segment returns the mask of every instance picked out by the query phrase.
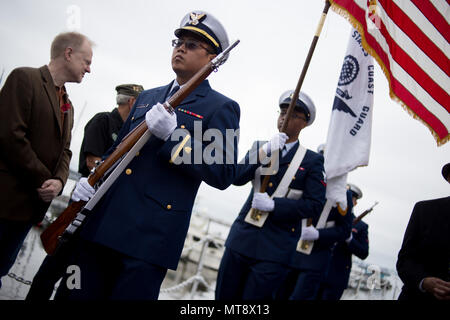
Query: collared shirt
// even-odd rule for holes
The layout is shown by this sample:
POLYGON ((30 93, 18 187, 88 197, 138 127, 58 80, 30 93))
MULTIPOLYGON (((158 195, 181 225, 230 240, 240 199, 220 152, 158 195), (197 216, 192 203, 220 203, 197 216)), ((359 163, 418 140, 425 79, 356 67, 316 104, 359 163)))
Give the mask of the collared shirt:
POLYGON ((59 103, 60 110, 61 114, 60 113, 61 118, 62 128, 64 123, 65 113, 67 113, 71 106, 69 102, 68 95, 65 87, 64 85, 60 87, 56 86, 55 87, 56 92, 59 103))
POLYGON ((293 141, 295 142, 287 143, 285 144, 282 150, 282 157, 284 157, 292 148, 293 147, 294 147, 297 142, 298 144, 298 141, 293 141))
POLYGON ((186 84, 182 85, 179 85, 176 79, 173 82, 173 83, 169 91, 168 90, 169 94, 167 98, 166 98, 167 100, 170 96, 170 94, 174 88, 178 86, 180 89, 184 87, 185 85, 186 84))

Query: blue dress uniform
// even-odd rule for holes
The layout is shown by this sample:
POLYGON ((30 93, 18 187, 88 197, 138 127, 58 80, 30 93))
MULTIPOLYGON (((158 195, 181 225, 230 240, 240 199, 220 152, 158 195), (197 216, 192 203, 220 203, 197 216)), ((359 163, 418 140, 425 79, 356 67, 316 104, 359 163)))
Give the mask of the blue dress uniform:
MULTIPOLYGON (((350 242, 341 241, 336 244, 333 250, 331 261, 328 267, 326 278, 322 285, 320 297, 323 300, 339 300, 347 287, 352 265, 352 254, 363 260, 368 257, 369 250, 368 229, 368 225, 361 220, 352 226, 352 238, 350 242)), ((352 212, 351 216, 352 220, 356 218, 352 212)))
MULTIPOLYGON (((175 141, 164 141, 152 136, 99 202, 83 227, 80 234, 84 244, 77 262, 80 266, 82 279, 81 290, 71 290, 70 297, 83 299, 98 298, 127 299, 144 298, 156 299, 167 268, 176 269, 182 250, 188 228, 194 200, 202 180, 215 188, 226 189, 234 180, 236 175, 237 157, 237 136, 230 143, 233 148, 224 149, 224 164, 193 163, 196 148, 203 153, 206 144, 202 142, 203 133, 209 129, 218 129, 225 139, 227 129, 237 130, 239 126, 240 110, 237 103, 212 89, 206 79, 176 108, 178 132, 184 132, 187 139, 181 138, 175 141), (117 287, 107 298, 96 292, 100 285, 95 285, 98 280, 117 287), (84 256, 97 247, 102 248, 103 256, 93 251, 90 256, 97 258, 99 266, 92 266, 92 262, 83 269, 84 256), (112 270, 108 263, 110 259, 117 261, 117 257, 125 261, 121 270, 112 270), (128 269, 142 269, 135 278, 126 276, 128 269), (176 158, 181 156, 186 160, 190 155, 190 160, 180 164, 175 164, 176 158), (194 131, 194 121, 197 121, 196 128, 201 128, 200 134, 194 131), (142 268, 142 263, 149 265, 150 269, 142 268), (104 276, 106 272, 111 272, 110 276, 104 276), (179 149, 181 153, 171 152, 179 149), (118 279, 116 274, 121 274, 118 279)), ((145 119, 146 112, 158 102, 164 102, 173 83, 166 86, 144 91, 138 97, 121 131, 112 151, 125 135, 145 119)))
MULTIPOLYGON (((274 292, 286 273, 288 264, 301 232, 301 219, 310 217, 315 218, 319 216, 325 201, 325 188, 323 172, 323 157, 308 149, 288 188, 304 191, 302 197, 298 200, 283 198, 274 198, 275 204, 274 211, 270 212, 267 219, 261 228, 245 222, 245 217, 251 207, 253 195, 253 189, 250 193, 248 198, 231 228, 225 244, 226 249, 219 268, 216 291, 216 299, 220 300, 241 299, 272 299, 274 292)), ((271 176, 266 192, 271 195, 277 188, 299 146, 298 141, 285 156, 280 158, 278 173, 271 176)), ((237 185, 243 185, 253 179, 258 165, 247 164, 250 157, 248 152, 245 158, 245 164, 239 164, 237 177, 233 184, 237 185)))
MULTIPOLYGON (((341 215, 336 207, 331 209, 326 223, 334 223, 334 226, 318 229, 319 233, 319 238, 315 242, 310 254, 309 255, 294 250, 290 264, 290 270, 283 284, 279 289, 276 296, 277 300, 283 300, 287 299, 294 300, 314 300, 317 298, 320 286, 320 282, 324 279, 331 257, 333 245, 338 241, 342 241, 346 239, 350 233, 352 220, 351 214, 341 215)), ((353 206, 351 192, 347 190, 347 212, 351 212, 353 206)), ((318 217, 313 220, 313 225, 317 225, 318 217)))

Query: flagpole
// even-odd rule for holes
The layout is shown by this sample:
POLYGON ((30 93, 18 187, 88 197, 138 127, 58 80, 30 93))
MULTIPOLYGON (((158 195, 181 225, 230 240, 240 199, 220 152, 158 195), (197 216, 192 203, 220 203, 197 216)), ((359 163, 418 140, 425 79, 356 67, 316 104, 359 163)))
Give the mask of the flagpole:
POLYGON ((309 67, 310 62, 323 27, 328 10, 330 6, 330 1, 326 0, 324 9, 319 22, 316 32, 314 36, 307 56, 301 73, 295 89, 289 106, 287 112, 283 125, 280 132, 285 132, 287 128, 290 117, 293 111, 294 107, 299 95, 300 90, 309 67))
MULTIPOLYGON (((318 25, 314 36, 307 56, 301 73, 295 89, 290 103, 282 126, 280 131, 285 132, 287 128, 290 117, 293 111, 294 107, 299 95, 300 90, 309 67, 310 62, 320 35, 330 6, 330 1, 326 0, 324 8, 318 25)), ((269 175, 265 175, 259 192, 264 193, 267 187, 270 177, 269 175)), ((252 209, 251 217, 255 220, 259 220, 257 210, 252 209)), ((311 222, 308 221, 310 226, 311 222)))

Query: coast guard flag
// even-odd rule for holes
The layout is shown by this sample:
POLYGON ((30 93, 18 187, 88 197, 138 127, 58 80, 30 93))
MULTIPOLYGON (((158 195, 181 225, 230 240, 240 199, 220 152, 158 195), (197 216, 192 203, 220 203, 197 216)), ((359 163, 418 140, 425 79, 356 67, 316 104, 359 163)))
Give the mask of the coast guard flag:
POLYGON ((360 35, 354 28, 351 32, 346 53, 339 78, 332 110, 324 156, 325 160, 324 164, 327 180, 326 198, 333 204, 338 203, 344 211, 347 207, 346 196, 346 189, 347 173, 360 166, 368 165, 370 149, 374 87, 374 67, 373 58, 362 48, 360 35))
POLYGON ((449 30, 450 10, 450 0, 329 0, 334 11, 348 19, 353 26, 359 31, 363 38, 363 46, 378 62, 389 82, 391 98, 401 104, 413 118, 418 119, 430 129, 439 146, 450 140, 450 78, 450 34, 449 30))

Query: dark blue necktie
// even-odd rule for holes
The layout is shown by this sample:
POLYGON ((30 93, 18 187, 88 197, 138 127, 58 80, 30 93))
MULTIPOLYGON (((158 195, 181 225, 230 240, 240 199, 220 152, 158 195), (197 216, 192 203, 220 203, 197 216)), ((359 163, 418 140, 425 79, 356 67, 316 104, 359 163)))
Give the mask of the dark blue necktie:
POLYGON ((172 89, 168 95, 166 100, 173 96, 180 88, 180 86, 176 85, 176 86, 172 88, 172 89))
POLYGON ((281 153, 282 158, 283 157, 286 156, 286 155, 288 151, 287 152, 287 147, 285 146, 283 146, 281 153))

